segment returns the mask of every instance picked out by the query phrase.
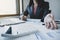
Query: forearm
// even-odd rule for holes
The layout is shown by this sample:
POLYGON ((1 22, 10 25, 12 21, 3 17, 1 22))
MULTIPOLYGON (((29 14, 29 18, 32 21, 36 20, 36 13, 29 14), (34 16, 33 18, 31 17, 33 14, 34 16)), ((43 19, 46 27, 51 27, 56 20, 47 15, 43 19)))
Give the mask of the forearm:
POLYGON ((43 16, 41 20, 43 22, 44 22, 44 18, 49 14, 51 14, 51 10, 47 9, 44 9, 43 12, 43 16))

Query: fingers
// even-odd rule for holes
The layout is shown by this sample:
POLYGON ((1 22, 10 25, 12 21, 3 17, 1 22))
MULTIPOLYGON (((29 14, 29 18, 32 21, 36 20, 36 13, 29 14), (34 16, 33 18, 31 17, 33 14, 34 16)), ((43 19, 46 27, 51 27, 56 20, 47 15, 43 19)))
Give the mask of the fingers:
POLYGON ((55 21, 53 21, 54 28, 57 29, 58 29, 57 25, 55 21))
POLYGON ((47 28, 51 28, 51 23, 49 21, 49 27, 47 28))
POLYGON ((53 26, 55 26, 53 22, 52 20, 50 24, 51 24, 51 29, 55 29, 55 27, 53 26))
POLYGON ((46 28, 50 29, 51 25, 49 22, 46 22, 46 24, 45 22, 46 28))
POLYGON ((57 29, 57 25, 54 21, 53 19, 50 24, 51 24, 51 29, 57 29))
POLYGON ((45 23, 47 29, 49 26, 48 22, 45 23))
POLYGON ((45 22, 46 28, 51 29, 58 29, 57 25, 54 20, 53 20, 49 22, 45 22))
POLYGON ((54 21, 53 19, 50 23, 49 21, 49 28, 52 29, 58 29, 57 25, 54 21))

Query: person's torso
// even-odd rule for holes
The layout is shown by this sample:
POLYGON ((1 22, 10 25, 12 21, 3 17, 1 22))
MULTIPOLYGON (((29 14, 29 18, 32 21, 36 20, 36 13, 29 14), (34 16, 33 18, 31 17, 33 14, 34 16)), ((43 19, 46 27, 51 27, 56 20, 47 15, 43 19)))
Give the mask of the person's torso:
POLYGON ((41 8, 37 6, 36 13, 34 15, 34 7, 32 6, 30 7, 27 8, 27 9, 30 16, 30 18, 37 19, 41 19, 43 16, 43 12, 42 8, 41 8))

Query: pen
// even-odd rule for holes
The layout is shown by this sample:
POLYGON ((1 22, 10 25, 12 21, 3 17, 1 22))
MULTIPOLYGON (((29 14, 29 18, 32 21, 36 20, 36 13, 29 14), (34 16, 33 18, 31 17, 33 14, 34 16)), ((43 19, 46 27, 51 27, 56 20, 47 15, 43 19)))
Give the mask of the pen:
POLYGON ((18 23, 6 24, 0 25, 0 27, 8 26, 11 25, 15 25, 24 23, 26 22, 18 22, 18 23))

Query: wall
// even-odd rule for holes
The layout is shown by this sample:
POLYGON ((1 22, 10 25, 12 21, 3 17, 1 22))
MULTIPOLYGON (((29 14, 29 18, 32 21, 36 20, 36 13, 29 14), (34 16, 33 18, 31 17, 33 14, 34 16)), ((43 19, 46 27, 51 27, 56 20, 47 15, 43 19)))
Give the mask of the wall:
POLYGON ((29 0, 23 0, 23 6, 24 4, 23 8, 24 6, 24 12, 29 2, 29 0))
MULTIPOLYGON (((52 10, 52 12, 51 12, 55 17, 55 19, 60 19, 60 0, 46 0, 44 1, 48 1, 50 6, 50 10, 52 10)), ((30 0, 25 0, 23 1, 24 5, 24 9, 25 11, 27 4, 28 6, 29 1, 30 0)))
POLYGON ((52 9, 52 14, 54 15, 56 20, 59 20, 60 18, 60 0, 46 0, 44 1, 48 1, 50 6, 51 11, 52 9))

